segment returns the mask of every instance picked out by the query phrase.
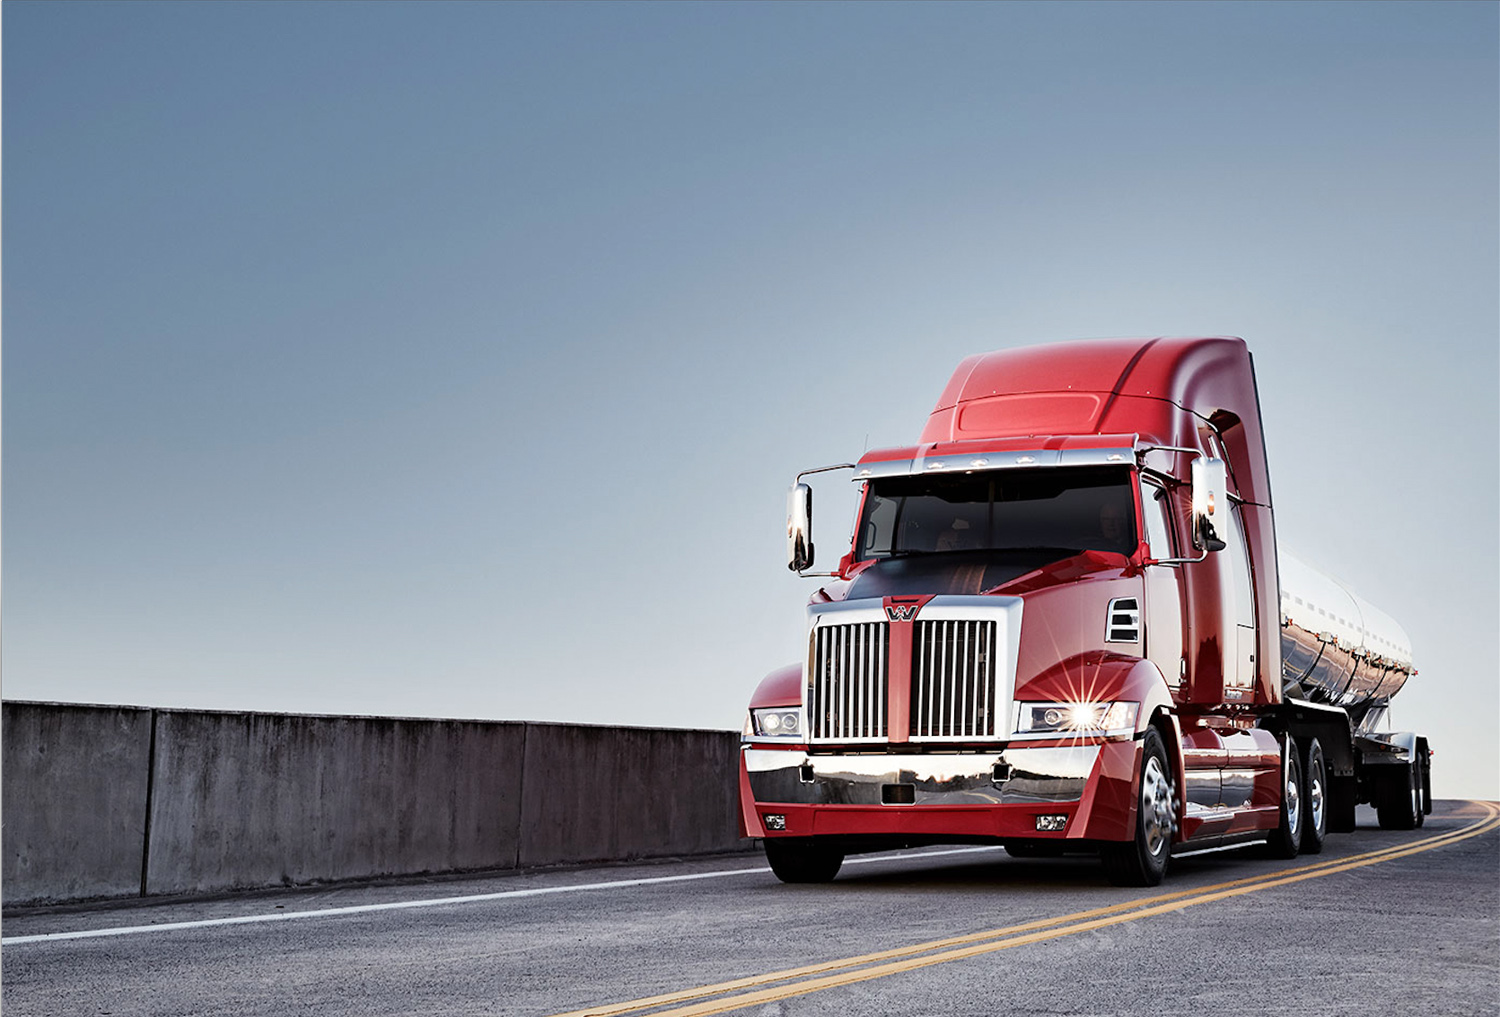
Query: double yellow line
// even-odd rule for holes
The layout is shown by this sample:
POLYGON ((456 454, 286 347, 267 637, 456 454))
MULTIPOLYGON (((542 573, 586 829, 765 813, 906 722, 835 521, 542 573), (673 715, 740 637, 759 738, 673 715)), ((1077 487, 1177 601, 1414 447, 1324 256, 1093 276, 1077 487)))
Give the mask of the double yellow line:
POLYGON ((980 932, 687 989, 656 996, 576 1010, 554 1017, 614 1017, 681 1003, 689 1004, 655 1012, 650 1017, 700 1017, 744 1008, 1056 938, 1064 937, 1249 893, 1342 872, 1454 844, 1500 827, 1500 808, 1485 802, 1472 802, 1484 812, 1475 822, 1450 832, 1375 851, 1198 888, 1127 901, 1105 907, 980 932))

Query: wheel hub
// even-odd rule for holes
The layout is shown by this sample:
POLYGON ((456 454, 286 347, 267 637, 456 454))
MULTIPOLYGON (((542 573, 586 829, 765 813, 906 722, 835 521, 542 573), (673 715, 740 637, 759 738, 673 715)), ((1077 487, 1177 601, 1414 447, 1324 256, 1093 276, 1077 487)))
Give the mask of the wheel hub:
POLYGON ((1286 814, 1288 827, 1294 837, 1299 835, 1301 830, 1301 814, 1302 806, 1298 784, 1291 767, 1287 767, 1287 773, 1285 791, 1286 814))
POLYGON ((1324 827, 1324 790, 1321 772, 1314 772, 1308 782, 1309 800, 1308 806, 1310 817, 1313 823, 1313 829, 1321 831, 1324 827))
POLYGON ((1173 801, 1171 786, 1158 760, 1153 756, 1147 760, 1143 771, 1141 806, 1146 848, 1153 857, 1167 850, 1174 826, 1173 801))

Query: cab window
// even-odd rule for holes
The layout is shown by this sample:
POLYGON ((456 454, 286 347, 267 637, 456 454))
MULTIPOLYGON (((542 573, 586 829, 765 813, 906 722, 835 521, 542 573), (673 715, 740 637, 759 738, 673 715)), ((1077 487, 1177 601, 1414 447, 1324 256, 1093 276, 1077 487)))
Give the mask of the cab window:
POLYGON ((1176 557, 1169 521, 1169 493, 1160 485, 1143 480, 1141 484, 1142 503, 1147 539, 1151 556, 1157 559, 1166 559, 1176 557))

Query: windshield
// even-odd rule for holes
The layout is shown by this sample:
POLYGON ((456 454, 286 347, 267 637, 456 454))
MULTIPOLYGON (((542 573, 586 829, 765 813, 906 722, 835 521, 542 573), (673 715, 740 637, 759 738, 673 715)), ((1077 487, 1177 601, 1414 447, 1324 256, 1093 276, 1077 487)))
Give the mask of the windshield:
POLYGON ((1132 554, 1139 542, 1129 468, 1088 467, 997 471, 975 474, 949 474, 889 478, 870 482, 859 526, 856 561, 964 551, 1048 550, 1076 553, 1087 549, 1132 554))

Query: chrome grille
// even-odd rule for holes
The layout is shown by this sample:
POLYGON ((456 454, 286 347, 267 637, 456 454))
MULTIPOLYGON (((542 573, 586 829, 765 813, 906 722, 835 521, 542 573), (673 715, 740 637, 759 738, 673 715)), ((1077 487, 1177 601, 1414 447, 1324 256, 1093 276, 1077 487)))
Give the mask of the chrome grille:
POLYGON ((806 698, 809 708, 809 737, 815 741, 886 741, 889 637, 886 622, 816 626, 813 632, 806 698))
POLYGON ((913 644, 911 722, 911 739, 956 740, 993 737, 997 710, 995 679, 996 622, 967 620, 931 620, 916 623, 913 644))

